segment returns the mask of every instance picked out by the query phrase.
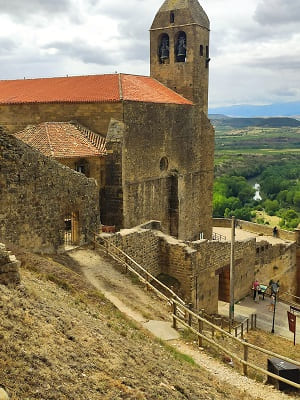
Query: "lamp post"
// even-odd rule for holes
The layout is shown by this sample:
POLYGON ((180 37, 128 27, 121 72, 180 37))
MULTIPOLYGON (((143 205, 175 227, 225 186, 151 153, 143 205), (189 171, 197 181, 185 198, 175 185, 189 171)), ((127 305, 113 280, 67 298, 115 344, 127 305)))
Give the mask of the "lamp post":
POLYGON ((229 314, 229 318, 231 324, 234 320, 234 285, 235 273, 234 275, 235 269, 234 263, 235 237, 235 218, 233 215, 232 219, 231 240, 231 246, 230 267, 230 297, 229 314))
POLYGON ((271 333, 274 334, 275 330, 274 332, 275 324, 275 317, 277 301, 277 296, 279 288, 277 284, 276 284, 275 284, 272 289, 272 291, 275 297, 273 313, 272 328, 271 333), (276 285, 276 287, 274 286, 276 285))

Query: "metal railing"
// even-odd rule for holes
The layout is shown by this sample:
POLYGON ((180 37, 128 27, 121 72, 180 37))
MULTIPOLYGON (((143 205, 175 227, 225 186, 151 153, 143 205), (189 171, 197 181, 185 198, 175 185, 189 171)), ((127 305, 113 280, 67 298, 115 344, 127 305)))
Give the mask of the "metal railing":
POLYGON ((215 232, 213 232, 212 239, 216 241, 225 241, 227 240, 226 236, 223 235, 215 232))

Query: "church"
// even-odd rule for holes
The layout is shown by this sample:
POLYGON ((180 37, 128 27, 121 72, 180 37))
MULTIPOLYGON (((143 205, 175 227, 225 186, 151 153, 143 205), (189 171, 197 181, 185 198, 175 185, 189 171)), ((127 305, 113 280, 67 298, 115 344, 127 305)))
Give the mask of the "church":
POLYGON ((150 30, 150 77, 122 74, 114 74, 0 81, 0 126, 5 133, 13 135, 41 152, 67 166, 96 179, 100 195, 100 220, 103 225, 114 225, 116 229, 133 227, 149 220, 160 220, 163 232, 183 240, 212 239, 212 208, 214 132, 207 115, 208 105, 209 49, 209 19, 197 0, 166 0, 156 14, 150 30))

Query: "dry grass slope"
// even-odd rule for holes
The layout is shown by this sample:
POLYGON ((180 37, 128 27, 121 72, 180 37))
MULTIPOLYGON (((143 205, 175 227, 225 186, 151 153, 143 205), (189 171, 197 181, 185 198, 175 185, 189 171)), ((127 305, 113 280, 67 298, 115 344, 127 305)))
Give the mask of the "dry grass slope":
POLYGON ((230 386, 221 384, 203 369, 198 367, 188 358, 150 337, 121 315, 100 293, 96 291, 77 273, 52 260, 29 254, 16 254, 22 261, 22 286, 13 291, 1 285, 0 298, 0 384, 4 385, 13 400, 59 400, 130 399, 134 400, 185 399, 193 400, 249 399, 248 394, 242 394, 230 386))

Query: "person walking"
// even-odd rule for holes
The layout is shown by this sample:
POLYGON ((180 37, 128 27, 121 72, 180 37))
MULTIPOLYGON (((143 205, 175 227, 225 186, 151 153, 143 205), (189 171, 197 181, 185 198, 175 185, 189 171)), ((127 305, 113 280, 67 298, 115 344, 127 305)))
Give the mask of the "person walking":
POLYGON ((260 285, 258 280, 256 279, 253 283, 253 300, 255 301, 259 301, 259 291, 260 285))

